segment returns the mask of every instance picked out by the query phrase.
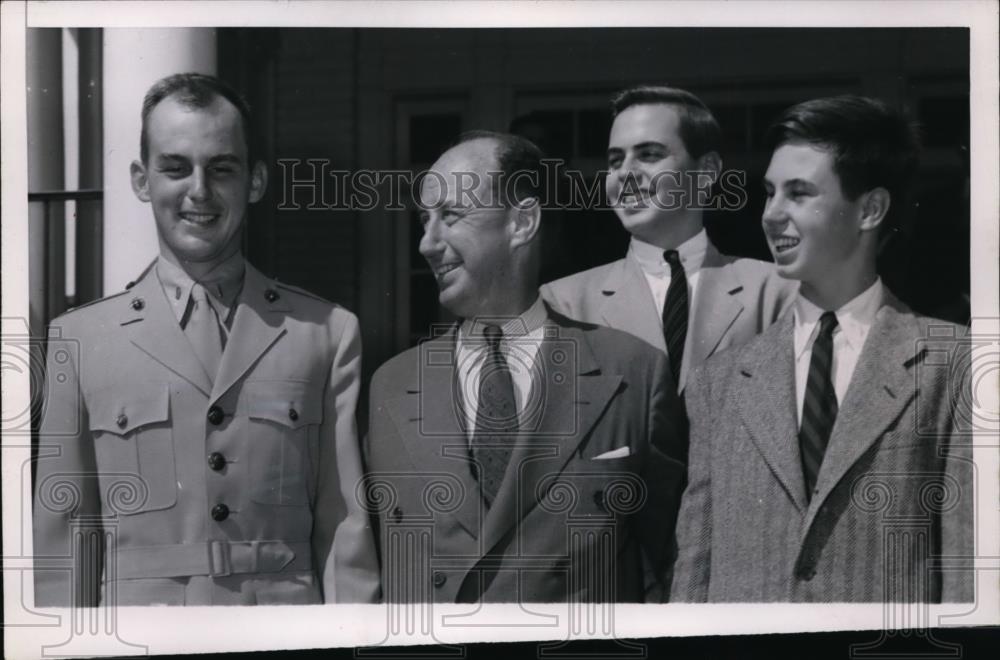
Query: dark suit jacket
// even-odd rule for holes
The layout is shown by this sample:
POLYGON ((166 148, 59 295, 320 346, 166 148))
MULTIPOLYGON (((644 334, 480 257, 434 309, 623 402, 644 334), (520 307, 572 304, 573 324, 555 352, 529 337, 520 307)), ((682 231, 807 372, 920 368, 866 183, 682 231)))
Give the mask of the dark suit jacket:
MULTIPOLYGON (((773 263, 723 255, 709 242, 690 316, 678 389, 683 389, 689 373, 711 355, 728 347, 742 344, 771 325, 794 298, 798 284, 777 275, 773 263)), ((660 318, 641 268, 635 259, 628 257, 542 285, 542 295, 555 309, 569 317, 618 329, 634 335, 665 352, 666 348, 660 318)))
POLYGON ((81 592, 84 606, 110 601, 123 605, 180 605, 369 602, 379 597, 373 533, 354 493, 363 473, 354 416, 360 378, 360 336, 354 314, 305 292, 267 279, 249 264, 227 346, 213 385, 208 378, 168 304, 156 274, 150 271, 130 290, 70 311, 52 322, 60 337, 49 342, 47 399, 41 429, 34 518, 36 604, 69 606, 73 587, 81 592), (75 545, 76 524, 86 521, 111 537, 108 553, 87 554, 75 545), (226 504, 229 513, 222 521, 211 516, 214 506, 226 504), (216 452, 226 460, 220 469, 212 468, 208 457, 216 452))
POLYGON ((692 426, 689 474, 677 529, 679 552, 672 589, 672 601, 930 601, 971 599, 971 573, 930 570, 941 554, 953 559, 972 555, 973 489, 970 438, 962 435, 969 425, 967 357, 964 328, 914 314, 887 292, 887 300, 877 313, 836 420, 812 498, 807 502, 801 466, 795 398, 792 313, 745 345, 712 358, 691 378, 685 395, 692 426))
POLYGON ((495 503, 485 511, 478 484, 472 475, 455 374, 455 329, 392 358, 375 373, 371 388, 371 425, 366 444, 370 499, 379 516, 383 594, 387 601, 469 602, 474 601, 640 601, 663 585, 671 558, 670 540, 684 472, 682 414, 663 354, 623 332, 578 323, 550 313, 538 357, 542 375, 521 428, 516 447, 495 503), (594 460, 598 456, 617 449, 628 456, 594 460))

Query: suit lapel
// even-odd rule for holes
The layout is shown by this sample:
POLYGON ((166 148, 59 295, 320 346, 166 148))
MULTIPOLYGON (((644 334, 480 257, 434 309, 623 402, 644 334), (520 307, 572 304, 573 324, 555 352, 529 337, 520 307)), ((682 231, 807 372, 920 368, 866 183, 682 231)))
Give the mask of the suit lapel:
POLYGON ((817 480, 818 492, 812 503, 812 513, 805 527, 807 529, 817 509, 850 469, 872 446, 899 416, 916 395, 916 385, 910 367, 914 361, 919 329, 909 311, 886 290, 886 301, 877 313, 862 350, 835 422, 817 480))
POLYGON ((496 499, 485 517, 483 548, 487 552, 531 511, 554 481, 553 477, 564 469, 619 387, 622 377, 617 374, 602 374, 584 334, 577 329, 559 325, 551 320, 546 325, 546 337, 540 347, 536 362, 538 379, 536 383, 541 409, 537 422, 529 416, 524 424, 496 499))
POLYGON ((793 316, 790 312, 767 330, 754 344, 755 351, 745 351, 734 395, 738 398, 741 417, 759 451, 800 512, 806 510, 805 491, 797 433, 795 379, 793 348, 793 316))
POLYGON ((743 289, 742 283, 738 281, 732 272, 731 261, 723 255, 709 242, 703 266, 698 276, 698 287, 695 293, 695 306, 689 328, 686 354, 682 364, 681 384, 686 381, 689 365, 702 363, 713 354, 733 324, 745 308, 739 296, 743 289))
POLYGON ((626 258, 614 264, 601 287, 601 293, 604 297, 601 311, 604 325, 627 332, 666 352, 666 348, 660 319, 647 282, 638 263, 627 255, 626 258))
POLYGON ((273 284, 247 262, 244 283, 229 338, 211 392, 211 401, 216 401, 241 378, 276 340, 285 333, 284 322, 286 315, 292 308, 284 297, 279 296, 269 301, 264 292, 273 289, 273 284))
POLYGON ((482 529, 482 499, 479 485, 472 476, 466 434, 462 429, 464 424, 455 374, 455 327, 449 334, 420 345, 417 350, 418 363, 412 371, 414 379, 406 386, 406 394, 387 401, 388 412, 400 436, 403 445, 423 478, 429 482, 450 476, 458 479, 464 492, 459 507, 450 513, 474 538, 480 538, 482 529))
POLYGON ((132 343, 165 367, 187 381, 208 396, 211 391, 211 383, 201 363, 195 354, 176 317, 170 308, 154 268, 150 268, 146 275, 131 289, 131 293, 121 297, 124 307, 120 322, 132 343))

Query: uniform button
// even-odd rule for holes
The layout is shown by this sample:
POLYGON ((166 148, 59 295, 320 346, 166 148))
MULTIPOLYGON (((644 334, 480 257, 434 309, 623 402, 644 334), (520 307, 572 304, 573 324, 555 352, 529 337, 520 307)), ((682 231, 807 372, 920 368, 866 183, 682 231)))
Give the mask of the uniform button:
POLYGON ((230 511, 227 505, 221 503, 214 506, 211 511, 211 515, 214 520, 220 522, 225 520, 228 518, 230 511))
POLYGON ((127 425, 128 421, 127 417, 124 413, 118 415, 116 419, 116 423, 119 428, 123 428, 127 425))
POLYGON ((212 470, 221 471, 225 467, 226 463, 225 457, 220 452, 212 452, 208 458, 208 463, 212 470))
POLYGON ((447 576, 442 572, 438 571, 433 573, 433 583, 436 588, 440 588, 444 586, 447 581, 447 576))
POLYGON ((267 301, 272 303, 279 299, 279 294, 275 290, 271 289, 267 289, 264 294, 267 301))
POLYGON ((298 413, 294 408, 290 408, 288 412, 288 415, 291 421, 297 421, 299 417, 298 413))
POLYGON ((143 298, 134 298, 131 302, 131 306, 134 310, 139 311, 143 309, 145 304, 143 298))
POLYGON ((210 423, 214 425, 218 425, 222 423, 224 416, 222 409, 217 406, 211 406, 208 412, 207 418, 210 423))

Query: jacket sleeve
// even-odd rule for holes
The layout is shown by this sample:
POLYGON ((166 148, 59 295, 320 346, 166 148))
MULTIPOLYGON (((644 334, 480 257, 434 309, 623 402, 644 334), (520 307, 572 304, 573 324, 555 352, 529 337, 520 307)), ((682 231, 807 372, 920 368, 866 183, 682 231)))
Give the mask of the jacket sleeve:
POLYGON ((688 417, 691 426, 688 462, 687 485, 682 496, 676 531, 677 557, 673 571, 670 600, 674 602, 707 602, 710 575, 712 526, 711 473, 711 430, 712 414, 706 368, 695 370, 689 380, 684 394, 688 417))
POLYGON ((335 345, 331 371, 324 398, 324 417, 320 431, 319 474, 314 512, 313 552, 318 574, 322 576, 325 603, 378 602, 380 588, 373 532, 359 496, 363 475, 360 444, 358 440, 355 414, 360 387, 361 343, 356 316, 338 308, 333 314, 344 319, 342 323, 331 322, 335 345))
POLYGON ((99 521, 101 511, 94 446, 90 435, 88 418, 81 394, 79 369, 80 343, 72 337, 63 338, 50 332, 47 354, 44 407, 39 436, 38 457, 34 493, 33 524, 35 605, 43 607, 97 606, 100 598, 99 586, 103 564, 103 536, 99 521))

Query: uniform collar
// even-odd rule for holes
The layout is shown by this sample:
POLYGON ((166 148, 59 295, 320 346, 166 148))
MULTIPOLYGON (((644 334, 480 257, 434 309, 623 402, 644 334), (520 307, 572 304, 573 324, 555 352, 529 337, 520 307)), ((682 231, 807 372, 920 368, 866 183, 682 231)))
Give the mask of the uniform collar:
MULTIPOLYGON (((866 290, 835 311, 838 322, 838 327, 853 350, 859 351, 868 332, 883 301, 883 285, 879 277, 875 282, 866 290)), ((815 336, 821 315, 826 311, 808 300, 800 293, 796 298, 793 306, 795 323, 794 336, 794 353, 797 360, 811 346, 815 336)))
MULTIPOLYGON (((203 286, 209 294, 209 300, 219 313, 219 317, 223 319, 228 318, 242 289, 246 271, 246 263, 242 254, 236 253, 218 265, 208 274, 196 282, 203 286)), ((161 256, 157 261, 155 270, 170 306, 179 323, 182 322, 195 281, 180 267, 161 256)))
MULTIPOLYGON (((644 272, 651 275, 662 276, 670 273, 670 268, 664 260, 664 249, 642 241, 633 236, 630 241, 629 252, 644 272)), ((701 269, 704 263, 709 244, 706 231, 703 229, 676 248, 685 273, 689 276, 701 269)))

